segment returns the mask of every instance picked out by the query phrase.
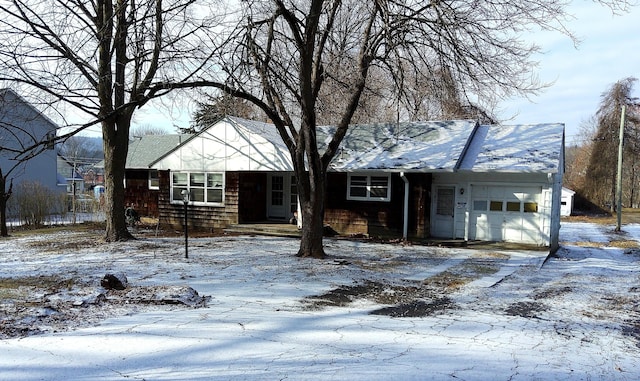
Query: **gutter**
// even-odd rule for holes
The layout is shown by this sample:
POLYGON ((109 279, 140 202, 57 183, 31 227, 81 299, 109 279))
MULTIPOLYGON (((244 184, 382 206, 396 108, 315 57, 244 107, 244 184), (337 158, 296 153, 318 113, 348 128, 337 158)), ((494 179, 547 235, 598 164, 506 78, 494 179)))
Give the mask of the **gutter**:
POLYGON ((408 224, 409 202, 409 182, 406 177, 404 172, 400 172, 400 177, 404 183, 404 197, 403 220, 403 240, 407 241, 408 237, 408 224))

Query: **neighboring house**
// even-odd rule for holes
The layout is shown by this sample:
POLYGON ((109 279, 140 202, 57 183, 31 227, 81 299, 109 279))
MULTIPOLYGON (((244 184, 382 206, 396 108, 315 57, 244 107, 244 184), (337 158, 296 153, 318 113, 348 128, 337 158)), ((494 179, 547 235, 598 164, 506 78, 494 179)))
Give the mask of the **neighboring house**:
POLYGON ((150 164, 155 161, 164 154, 176 148, 182 142, 189 138, 192 135, 144 135, 146 136, 137 137, 132 140, 129 145, 127 159, 125 166, 125 205, 134 207, 140 215, 158 217, 158 196, 159 192, 158 171, 154 169, 150 169, 150 164))
POLYGON ((68 195, 84 193, 85 189, 84 179, 81 173, 81 168, 71 160, 69 160, 62 156, 58 155, 57 158, 57 178, 58 186, 65 188, 68 195))
POLYGON ((561 216, 569 216, 573 213, 574 197, 575 193, 576 192, 564 187, 562 189, 561 203, 561 207, 560 212, 561 216))
POLYGON ((7 189, 12 180, 14 187, 14 197, 20 183, 27 182, 38 183, 55 193, 64 192, 64 186, 58 186, 57 169, 57 157, 53 143, 47 147, 40 146, 37 151, 33 151, 24 155, 18 155, 16 152, 56 136, 57 125, 14 91, 10 89, 0 89, 0 165, 3 175, 7 177, 7 189), (30 157, 33 153, 36 156, 30 157))
MULTIPOLYGON (((83 171, 83 179, 87 189, 89 190, 93 189, 98 186, 103 186, 104 182, 104 169, 102 166, 101 168, 97 167, 98 163, 97 163, 88 168, 83 171)), ((101 165, 104 166, 103 161, 100 161, 101 165)))
MULTIPOLYGON (((472 121, 444 121, 351 126, 329 170, 325 206, 325 223, 341 234, 362 234, 374 236, 393 236, 417 239, 430 238, 519 242, 558 248, 561 186, 564 166, 564 124, 548 124, 504 126, 500 125, 482 126, 472 121)), ((223 228, 233 224, 259 222, 269 220, 287 222, 297 209, 297 192, 290 155, 273 125, 231 117, 227 117, 184 142, 150 164, 150 168, 158 170, 160 223, 180 226, 183 216, 182 190, 190 193, 190 223, 199 228, 223 228)), ((319 127, 317 140, 322 146, 333 127, 319 127)))

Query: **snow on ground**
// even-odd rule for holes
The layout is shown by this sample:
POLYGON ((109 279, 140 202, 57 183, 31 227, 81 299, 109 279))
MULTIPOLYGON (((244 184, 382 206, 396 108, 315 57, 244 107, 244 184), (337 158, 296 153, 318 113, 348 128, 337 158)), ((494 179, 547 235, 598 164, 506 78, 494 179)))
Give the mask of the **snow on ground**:
MULTIPOLYGON (((585 223, 562 223, 562 248, 545 262, 545 251, 507 251, 396 245, 326 239, 326 250, 330 258, 322 261, 296 258, 297 240, 285 238, 236 236, 190 239, 189 259, 185 259, 182 238, 145 238, 121 244, 101 244, 89 233, 57 233, 33 237, 23 236, 0 240, 0 279, 60 276, 77 280, 66 289, 35 295, 53 305, 47 313, 57 316, 65 305, 79 317, 62 330, 59 326, 39 327, 43 333, 0 340, 0 380, 13 380, 487 380, 640 380, 640 251, 634 243, 640 239, 640 225, 625 225, 623 234, 614 234, 611 227, 585 223), (153 292, 155 286, 191 287, 209 298, 206 307, 142 305, 121 300, 97 303, 97 295, 115 298, 100 287, 100 279, 106 272, 125 272, 131 286, 153 292)), ((0 310, 19 310, 17 302, 3 301, 0 310)))

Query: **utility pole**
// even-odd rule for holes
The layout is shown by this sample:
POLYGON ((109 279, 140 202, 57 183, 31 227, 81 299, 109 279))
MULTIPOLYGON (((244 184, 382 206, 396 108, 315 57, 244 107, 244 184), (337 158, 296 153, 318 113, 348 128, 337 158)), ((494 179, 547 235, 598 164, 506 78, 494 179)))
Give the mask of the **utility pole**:
POLYGON ((622 105, 620 126, 619 131, 618 163, 617 168, 616 198, 617 200, 616 204, 617 214, 617 224, 615 229, 616 233, 621 231, 622 207, 622 171, 623 149, 624 128, 625 124, 625 120, 626 106, 622 105))

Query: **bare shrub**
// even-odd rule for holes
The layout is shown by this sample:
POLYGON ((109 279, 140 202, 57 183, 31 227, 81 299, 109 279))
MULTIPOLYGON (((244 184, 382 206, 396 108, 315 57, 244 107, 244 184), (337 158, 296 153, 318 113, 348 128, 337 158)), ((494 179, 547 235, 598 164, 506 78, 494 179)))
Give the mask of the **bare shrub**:
POLYGON ((10 198, 8 207, 11 215, 17 218, 20 223, 26 226, 35 227, 43 225, 47 221, 50 216, 64 211, 65 200, 64 195, 55 192, 38 182, 24 181, 16 186, 13 197, 10 198))

